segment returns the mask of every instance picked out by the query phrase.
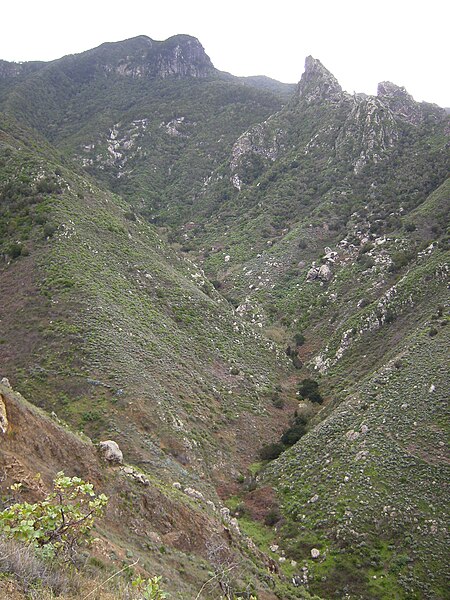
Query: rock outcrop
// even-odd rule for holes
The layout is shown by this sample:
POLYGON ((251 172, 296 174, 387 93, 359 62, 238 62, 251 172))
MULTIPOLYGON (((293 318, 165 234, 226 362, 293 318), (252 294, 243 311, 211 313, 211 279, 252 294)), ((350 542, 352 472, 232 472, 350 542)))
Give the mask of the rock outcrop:
POLYGON ((213 64, 199 41, 194 37, 186 35, 176 35, 164 41, 156 41, 144 36, 116 43, 122 45, 124 50, 120 57, 112 62, 108 60, 104 67, 107 72, 113 72, 119 75, 136 78, 146 77, 165 78, 169 76, 203 78, 215 72, 213 64), (130 53, 128 46, 132 49, 130 53))
POLYGON ((415 125, 419 125, 423 118, 422 111, 420 110, 420 106, 406 90, 406 89, 388 81, 378 83, 377 95, 383 102, 395 115, 403 120, 415 125))
POLYGON ((2 394, 0 392, 0 432, 1 434, 5 434, 7 432, 8 428, 8 422, 6 410, 5 400, 2 394))

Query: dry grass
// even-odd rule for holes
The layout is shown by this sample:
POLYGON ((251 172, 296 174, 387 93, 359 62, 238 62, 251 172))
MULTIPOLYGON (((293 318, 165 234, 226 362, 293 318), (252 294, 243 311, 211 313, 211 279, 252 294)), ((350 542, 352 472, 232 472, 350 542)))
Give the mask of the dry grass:
POLYGON ((0 537, 0 572, 12 575, 23 590, 31 598, 42 598, 44 589, 56 596, 66 595, 77 591, 78 587, 75 576, 67 569, 61 568, 56 568, 50 563, 38 557, 32 548, 17 541, 0 537))

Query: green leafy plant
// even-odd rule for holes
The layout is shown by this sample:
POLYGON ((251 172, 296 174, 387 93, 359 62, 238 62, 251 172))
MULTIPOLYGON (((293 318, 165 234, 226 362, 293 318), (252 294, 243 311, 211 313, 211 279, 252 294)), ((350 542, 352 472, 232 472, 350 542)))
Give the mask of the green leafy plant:
MULTIPOLYGON (((63 472, 59 472, 54 480, 53 491, 41 501, 33 504, 26 502, 13 504, 0 513, 0 530, 6 537, 15 539, 32 544, 41 549, 45 555, 52 555, 61 551, 69 553, 73 552, 77 545, 88 540, 90 532, 94 525, 95 518, 103 515, 108 499, 106 495, 102 494, 98 495, 94 492, 93 485, 84 481, 78 477, 67 477, 63 472)), ((13 489, 19 489, 17 485, 13 489)))
POLYGON ((160 584, 161 580, 161 576, 155 576, 151 578, 147 579, 142 578, 139 574, 132 582, 133 587, 136 588, 141 595, 142 600, 163 600, 169 597, 161 588, 160 584))

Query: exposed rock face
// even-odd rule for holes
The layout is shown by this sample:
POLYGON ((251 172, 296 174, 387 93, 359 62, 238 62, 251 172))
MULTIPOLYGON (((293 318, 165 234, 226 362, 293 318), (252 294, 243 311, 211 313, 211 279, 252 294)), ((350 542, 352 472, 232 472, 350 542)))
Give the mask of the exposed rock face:
POLYGON ((354 156, 353 163, 355 173, 359 173, 368 162, 378 162, 383 159, 389 150, 394 146, 398 139, 398 129, 392 111, 379 98, 368 96, 362 99, 355 98, 353 106, 336 140, 336 152, 339 157, 354 156))
POLYGON ((400 87, 393 83, 386 81, 378 84, 377 95, 390 110, 398 117, 412 124, 417 125, 422 121, 423 117, 420 106, 406 90, 404 87, 400 87))
POLYGON ((152 40, 143 35, 128 42, 139 42, 140 47, 131 54, 121 58, 115 63, 108 62, 104 67, 106 71, 129 77, 156 77, 165 78, 171 76, 200 78, 206 77, 215 71, 214 67, 199 41, 195 38, 187 35, 176 35, 163 42, 152 40))
POLYGON ((307 56, 305 63, 305 70, 299 83, 297 90, 297 97, 303 101, 309 103, 313 103, 319 100, 326 100, 334 102, 338 102, 342 100, 346 94, 343 93, 342 89, 337 80, 322 64, 319 60, 315 59, 311 56, 307 56))
POLYGON ((240 190, 243 182, 248 183, 258 176, 258 163, 262 161, 268 163, 275 161, 279 154, 282 144, 283 131, 279 128, 272 132, 265 122, 253 127, 238 138, 232 149, 232 155, 230 166, 232 172, 232 176, 231 180, 234 187, 240 190))
POLYGON ((102 454, 105 460, 109 462, 114 463, 121 464, 123 461, 123 454, 118 445, 115 441, 111 440, 107 440, 99 443, 99 447, 102 454))
POLYGON ((8 421, 6 411, 5 399, 0 392, 0 433, 4 434, 7 432, 8 426, 8 421))

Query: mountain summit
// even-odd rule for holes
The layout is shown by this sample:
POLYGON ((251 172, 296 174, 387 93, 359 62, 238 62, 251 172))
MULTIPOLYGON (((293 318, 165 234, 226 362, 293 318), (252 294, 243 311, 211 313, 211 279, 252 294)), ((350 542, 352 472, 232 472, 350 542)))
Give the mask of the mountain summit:
POLYGON ((319 99, 335 101, 341 99, 342 95, 342 89, 339 83, 332 73, 326 69, 318 59, 308 56, 305 61, 305 70, 299 83, 297 93, 300 98, 308 102, 313 102, 319 99))
POLYGON ((176 35, 164 41, 155 41, 145 36, 141 36, 113 44, 105 44, 99 47, 107 50, 110 55, 117 47, 124 51, 118 60, 104 66, 119 74, 134 77, 158 77, 165 78, 170 76, 187 77, 205 77, 215 72, 214 66, 197 38, 187 35, 176 35))

